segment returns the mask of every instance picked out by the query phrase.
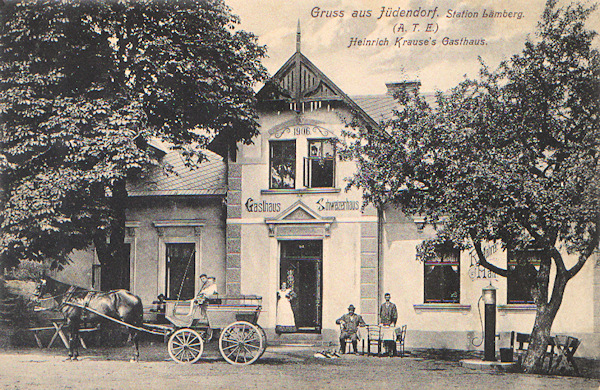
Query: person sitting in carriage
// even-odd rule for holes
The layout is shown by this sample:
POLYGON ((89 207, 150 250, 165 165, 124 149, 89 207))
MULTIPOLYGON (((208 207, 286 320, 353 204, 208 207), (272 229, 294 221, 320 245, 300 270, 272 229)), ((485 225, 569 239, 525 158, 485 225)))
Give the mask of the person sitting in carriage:
POLYGON ((217 294, 217 290, 216 277, 209 277, 205 274, 201 274, 199 278, 200 280, 200 289, 194 300, 190 303, 190 311, 188 315, 192 315, 195 307, 199 305, 203 308, 202 312, 205 313, 205 304, 210 297, 217 294))

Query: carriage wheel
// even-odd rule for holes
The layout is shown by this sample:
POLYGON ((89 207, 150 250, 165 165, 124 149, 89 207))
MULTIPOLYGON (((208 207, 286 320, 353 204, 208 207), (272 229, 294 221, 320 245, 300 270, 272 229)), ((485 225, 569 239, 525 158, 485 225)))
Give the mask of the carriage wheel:
POLYGON ((266 346, 266 339, 258 326, 252 324, 244 321, 239 321, 231 324, 222 330, 219 340, 219 347, 222 357, 229 363, 235 365, 246 365, 251 364, 257 360, 262 354, 266 346))
POLYGON ((168 351, 171 358, 178 363, 187 364, 185 363, 191 364, 197 362, 200 358, 202 354, 204 346, 204 343, 201 337, 195 330, 184 328, 176 331, 170 338, 168 344, 168 351))
POLYGON ((263 340, 263 344, 262 351, 260 354, 259 358, 262 357, 262 356, 266 350, 267 346, 267 336, 265 331, 260 325, 256 325, 259 329, 262 334, 264 342, 263 340))

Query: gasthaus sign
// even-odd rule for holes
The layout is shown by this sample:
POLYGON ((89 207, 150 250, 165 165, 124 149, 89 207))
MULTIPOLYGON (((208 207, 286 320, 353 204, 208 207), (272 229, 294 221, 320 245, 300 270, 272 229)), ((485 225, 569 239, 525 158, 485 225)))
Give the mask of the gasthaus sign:
MULTIPOLYGON (((347 199, 341 200, 332 200, 325 198, 320 198, 315 202, 314 206, 317 211, 353 211, 360 210, 360 202, 347 199)), ((249 196, 244 204, 247 211, 253 213, 280 213, 283 209, 281 202, 274 202, 262 200, 256 200, 250 197, 249 196)))

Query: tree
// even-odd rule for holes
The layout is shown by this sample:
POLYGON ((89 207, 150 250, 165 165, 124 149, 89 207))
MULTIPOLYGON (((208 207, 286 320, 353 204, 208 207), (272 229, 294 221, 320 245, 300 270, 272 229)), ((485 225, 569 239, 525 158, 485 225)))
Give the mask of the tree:
POLYGON ((437 93, 437 106, 432 108, 419 96, 399 95, 402 105, 394 120, 377 129, 349 132, 352 138, 345 156, 358 159, 358 171, 349 184, 363 188, 366 201, 377 205, 394 204, 408 214, 426 214, 431 221, 444 217, 445 222, 435 238, 424 242, 419 249, 420 259, 432 257, 440 243, 463 248, 471 245, 478 255, 479 264, 502 276, 507 276, 509 271, 488 262, 482 250, 482 242, 501 241, 504 248, 519 249, 537 248, 541 256, 539 267, 530 275, 536 314, 530 346, 524 361, 524 369, 529 372, 540 372, 553 321, 561 304, 566 285, 579 272, 598 244, 598 223, 600 219, 600 137, 598 93, 600 89, 600 55, 591 46, 596 33, 585 29, 585 21, 593 9, 576 4, 560 9, 554 0, 549 0, 538 26, 536 41, 528 41, 521 53, 504 62, 493 73, 483 64, 479 80, 466 80, 447 94, 437 93), (560 247, 577 256, 575 264, 565 264, 560 247))
MULTIPOLYGON (((0 215, 1 229, 0 256, 4 266, 15 265, 20 259, 51 260, 58 266, 65 264, 72 250, 88 248, 93 242, 104 270, 110 272, 123 257, 126 197, 125 180, 157 162, 143 141, 155 137, 172 143, 188 157, 191 166, 201 160, 203 151, 216 137, 227 140, 229 148, 237 142, 249 143, 257 131, 253 85, 267 77, 261 62, 266 49, 258 45, 253 34, 235 28, 239 20, 221 0, 195 0, 167 2, 122 0, 111 2, 29 0, 3 3, 0 9, 2 54, 0 70, 1 159, 3 192, 6 199, 0 215)), ((103 280, 117 279, 105 273, 103 280)))

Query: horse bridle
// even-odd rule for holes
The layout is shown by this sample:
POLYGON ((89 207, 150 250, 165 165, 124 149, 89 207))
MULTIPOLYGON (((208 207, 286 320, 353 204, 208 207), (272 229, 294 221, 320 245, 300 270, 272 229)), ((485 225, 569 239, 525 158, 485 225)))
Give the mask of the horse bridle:
MULTIPOLYGON (((39 297, 45 294, 41 292, 41 289, 35 293, 36 299, 39 302, 51 300, 57 300, 55 299, 63 296, 66 296, 66 298, 62 299, 60 304, 58 305, 57 310, 61 310, 66 304, 70 299, 72 297, 76 290, 75 286, 70 286, 68 290, 66 292, 48 297, 46 298, 39 297)), ((46 285, 46 281, 44 279, 44 286, 46 285)))

